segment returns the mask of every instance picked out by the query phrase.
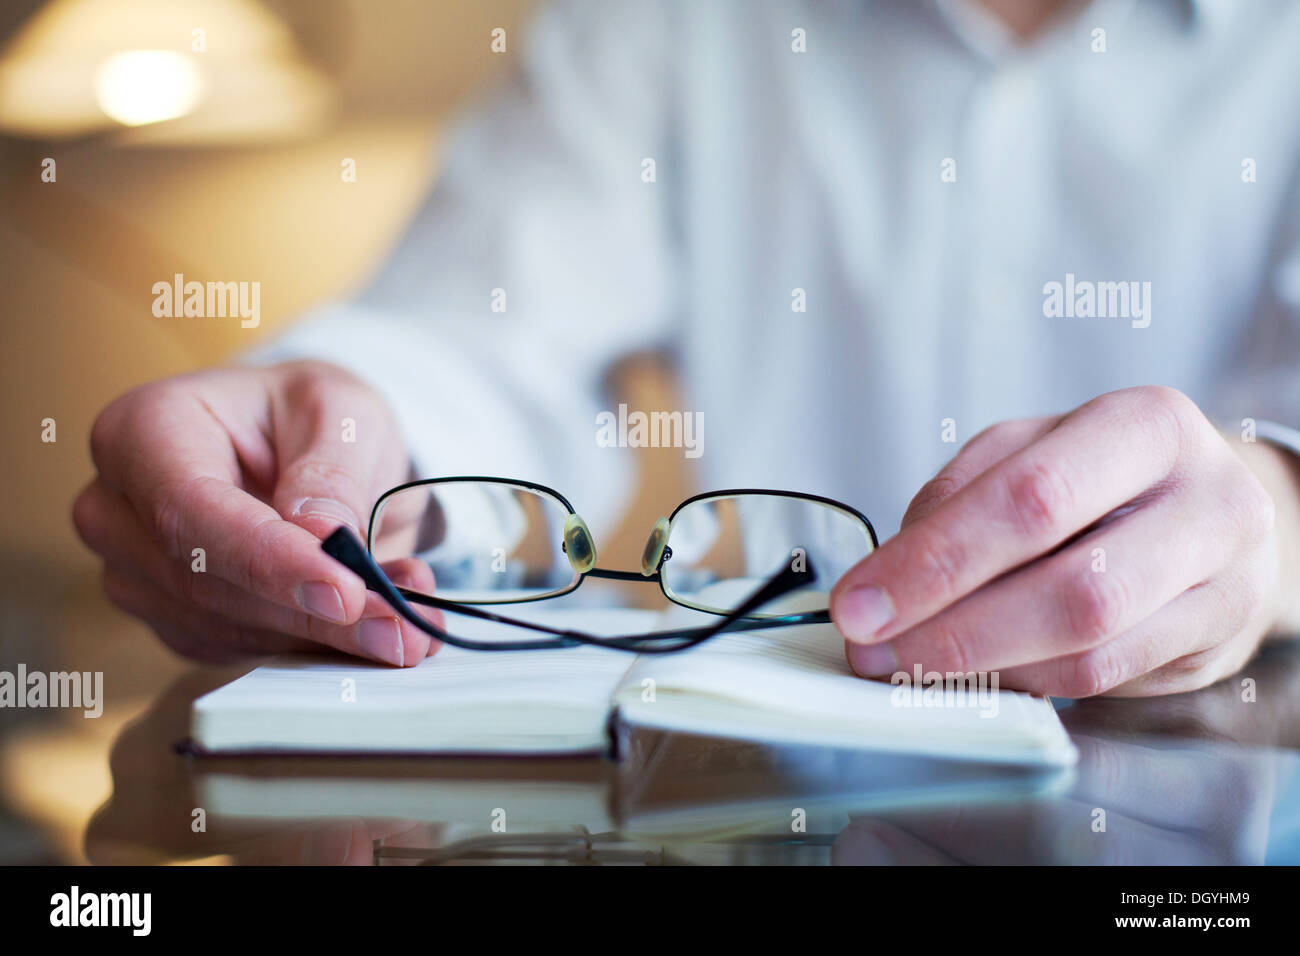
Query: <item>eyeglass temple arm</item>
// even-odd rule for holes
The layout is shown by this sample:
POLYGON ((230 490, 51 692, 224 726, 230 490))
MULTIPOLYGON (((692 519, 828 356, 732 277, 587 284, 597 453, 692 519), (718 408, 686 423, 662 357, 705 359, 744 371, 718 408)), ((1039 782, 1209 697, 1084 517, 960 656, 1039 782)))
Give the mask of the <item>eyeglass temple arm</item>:
POLYGON ((812 612, 779 618, 747 621, 740 620, 763 605, 814 580, 816 573, 810 561, 805 561, 805 570, 797 571, 789 563, 735 609, 706 627, 669 630, 622 636, 600 636, 578 631, 557 628, 493 613, 474 606, 407 591, 394 585, 357 538, 342 525, 322 542, 322 549, 362 578, 368 588, 381 594, 408 621, 425 632, 449 644, 470 649, 508 650, 574 646, 584 644, 631 650, 648 641, 678 640, 682 648, 703 641, 725 630, 749 630, 795 623, 812 623, 829 619, 827 612, 812 612), (481 642, 455 637, 420 616, 407 602, 414 598, 419 604, 555 636, 557 640, 543 644, 536 641, 516 642, 481 642))
POLYGON ((808 559, 804 571, 796 571, 789 565, 784 566, 738 607, 719 619, 717 623, 702 627, 649 632, 638 635, 596 638, 593 642, 602 646, 634 651, 645 654, 679 651, 703 642, 724 631, 746 631, 799 624, 829 623, 831 618, 828 610, 804 612, 763 619, 745 619, 749 613, 793 590, 815 581, 817 573, 808 559), (671 642, 668 646, 657 646, 666 641, 671 642))
MULTIPOLYGON (((543 647, 577 647, 581 642, 572 638, 566 638, 546 643, 536 641, 506 642, 481 642, 453 636, 416 613, 407 600, 417 595, 393 584, 353 533, 341 526, 322 542, 322 550, 360 576, 369 589, 382 595, 404 618, 424 632, 446 643, 468 649, 528 650, 543 647)), ((480 608, 426 595, 418 595, 420 604, 476 618, 515 626, 543 633, 562 636, 563 632, 558 629, 493 613, 480 608)))

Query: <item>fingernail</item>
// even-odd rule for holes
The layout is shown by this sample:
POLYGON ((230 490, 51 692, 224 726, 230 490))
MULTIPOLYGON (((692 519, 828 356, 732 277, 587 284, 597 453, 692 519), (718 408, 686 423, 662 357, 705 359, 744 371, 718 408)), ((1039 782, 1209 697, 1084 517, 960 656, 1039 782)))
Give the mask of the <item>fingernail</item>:
POLYGON ((404 666, 404 650, 400 628, 397 619, 392 617, 366 619, 359 623, 358 638, 362 650, 369 656, 382 661, 400 666, 404 666))
POLYGON ((296 516, 311 517, 321 517, 339 521, 353 529, 359 529, 360 523, 354 511, 346 505, 336 500, 323 498, 305 498, 294 507, 292 514, 296 516))
POLYGON ((840 596, 835 606, 833 620, 843 635, 850 640, 864 642, 868 640, 895 617, 895 609, 888 595, 878 588, 870 586, 860 586, 850 589, 840 596))
POLYGON ((346 619, 346 612, 339 592, 333 584, 323 581, 303 583, 298 590, 297 601, 302 609, 315 616, 334 623, 344 623, 346 619))
POLYGON ((855 672, 864 677, 878 677, 896 673, 899 668, 897 656, 892 645, 887 642, 884 643, 849 647, 849 662, 855 672))

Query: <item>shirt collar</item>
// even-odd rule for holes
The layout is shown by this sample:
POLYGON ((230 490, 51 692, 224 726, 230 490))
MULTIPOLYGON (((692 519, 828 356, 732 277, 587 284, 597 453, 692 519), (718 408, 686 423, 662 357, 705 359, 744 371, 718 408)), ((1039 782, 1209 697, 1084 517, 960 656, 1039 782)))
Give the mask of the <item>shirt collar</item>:
MULTIPOLYGON (((955 35, 974 52, 991 61, 997 61, 1013 53, 1017 47, 1017 41, 1000 19, 974 0, 933 0, 934 4, 955 35)), ((1242 0, 1170 0, 1182 12, 1188 29, 1218 29, 1227 23, 1235 13, 1234 5, 1242 0)), ((1090 15, 1105 16, 1112 21, 1128 14, 1138 0, 1092 0, 1086 8, 1072 15, 1077 19, 1086 20, 1090 15)))
POLYGON ((996 61, 1009 53, 1015 46, 1014 38, 1002 21, 974 0, 933 0, 934 5, 953 34, 972 51, 988 60, 996 61))
POLYGON ((1219 29, 1229 22, 1236 12, 1234 4, 1240 0, 1185 0, 1191 25, 1198 27, 1202 25, 1209 29, 1219 29))

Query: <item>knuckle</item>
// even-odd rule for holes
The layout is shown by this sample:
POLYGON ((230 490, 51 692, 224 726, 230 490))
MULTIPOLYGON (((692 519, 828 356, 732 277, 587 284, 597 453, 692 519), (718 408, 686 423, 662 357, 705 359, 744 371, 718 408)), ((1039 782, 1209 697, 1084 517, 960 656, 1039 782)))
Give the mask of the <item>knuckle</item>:
POLYGON ((181 541, 187 503, 196 483, 204 479, 197 477, 188 481, 164 486, 159 489, 152 507, 150 518, 152 532, 155 538, 162 545, 165 555, 176 560, 186 552, 181 541))
POLYGON ((180 536, 181 508, 176 491, 163 491, 154 507, 152 517, 152 528, 154 536, 162 545, 166 555, 175 559, 181 554, 180 536))
POLYGON ((926 482, 918 491, 912 500, 908 508, 908 514, 924 514, 929 512, 932 508, 953 495, 958 489, 960 483, 950 474, 945 471, 926 482))
POLYGON ((1199 689, 1212 683, 1229 672, 1224 666, 1227 658, 1221 647, 1216 647, 1199 650, 1173 659, 1160 666, 1156 675, 1162 686, 1170 692, 1181 692, 1199 689))
POLYGON ((1000 421, 986 427, 977 433, 963 445, 962 451, 972 450, 990 442, 999 443, 1004 439, 1017 435, 1026 423, 1022 420, 1012 420, 1000 421))
POLYGON ((1186 394, 1170 386, 1156 385, 1138 386, 1138 391, 1147 402, 1154 407, 1163 408, 1178 418, 1198 412, 1197 406, 1186 394))
POLYGON ((970 651, 966 636, 961 630, 949 624, 938 624, 925 636, 926 644, 930 649, 925 655, 924 665, 949 672, 964 673, 970 671, 970 651))
POLYGON ((98 413, 91 429, 91 448, 98 461, 101 454, 109 451, 125 426, 145 409, 151 406, 165 387, 165 383, 146 383, 126 391, 115 398, 98 413))
POLYGON ((94 542, 98 540, 101 513, 93 485, 83 490, 74 501, 72 511, 72 519, 74 527, 82 541, 95 550, 94 542))
POLYGON ((1171 387, 1154 385, 1138 387, 1135 391, 1144 417, 1157 439, 1169 447, 1180 449, 1193 442, 1204 434, 1207 423, 1196 404, 1185 394, 1171 387))
POLYGON ((289 526, 274 517, 256 522, 243 536, 236 551, 239 555, 237 562, 238 573, 241 577, 237 584, 251 592, 279 599, 279 595, 274 593, 275 589, 274 583, 280 556, 284 554, 286 542, 278 540, 283 530, 289 526))
POLYGON ((289 377, 286 382, 285 393, 288 400, 294 405, 319 401, 331 391, 331 385, 338 380, 338 376, 333 374, 330 367, 318 362, 295 363, 291 368, 289 377))
POLYGON ((288 368, 289 373, 285 387, 285 397, 293 407, 317 413, 323 412, 328 404, 339 399, 363 401, 378 401, 378 395, 370 386, 347 370, 327 362, 309 360, 290 364, 288 368))
POLYGON ((962 571, 966 563, 962 547, 956 541, 934 533, 926 537, 919 550, 916 560, 915 572, 922 591, 932 597, 954 596, 959 593, 962 571))
POLYGON ((1027 462, 1012 469, 1006 479, 1006 492, 1022 531, 1033 538, 1056 537, 1063 521, 1069 513, 1072 505, 1072 494, 1068 483, 1059 470, 1039 462, 1027 462))
POLYGON ((321 458, 309 457, 295 461, 287 470, 281 481, 291 487, 325 488, 333 489, 333 494, 343 496, 345 500, 349 498, 358 498, 361 486, 351 470, 340 463, 321 458))
POLYGON ((314 384, 326 381, 358 381, 354 375, 344 367, 322 359, 305 358, 289 361, 279 366, 287 375, 287 383, 290 390, 300 387, 309 387, 314 384))
POLYGON ((1070 698, 1079 699, 1098 696, 1122 684, 1124 677, 1123 670, 1113 653, 1107 648, 1074 656, 1067 661, 1062 673, 1062 695, 1070 698))
POLYGON ((1087 645, 1092 645, 1117 632, 1128 610, 1129 600, 1121 578, 1118 574, 1088 572, 1075 575, 1064 589, 1063 605, 1069 633, 1074 639, 1087 645))
POLYGON ((1267 605, 1270 592, 1270 576, 1262 572, 1245 574, 1239 587, 1240 606, 1238 623, 1243 626, 1252 619, 1267 605))
POLYGON ((92 425, 90 433, 90 448, 92 460, 99 471, 103 471, 112 449, 116 446, 116 438, 118 431, 119 404, 123 399, 117 399, 98 414, 92 425))
POLYGON ((169 567, 169 577, 179 599, 189 606, 202 608, 206 610, 217 610, 209 607, 209 589, 205 587, 204 582, 207 576, 205 572, 195 572, 183 558, 182 560, 169 567))
POLYGON ((1276 517, 1276 505, 1273 498, 1258 479, 1248 469, 1240 488, 1238 507, 1241 513, 1241 521, 1242 529, 1249 538, 1263 537, 1273 530, 1276 517))
POLYGON ((1239 632, 1259 616, 1269 603, 1271 576, 1261 567, 1249 567, 1239 574, 1233 575, 1230 581, 1221 582, 1218 588, 1224 612, 1222 623, 1225 631, 1234 634, 1239 632))

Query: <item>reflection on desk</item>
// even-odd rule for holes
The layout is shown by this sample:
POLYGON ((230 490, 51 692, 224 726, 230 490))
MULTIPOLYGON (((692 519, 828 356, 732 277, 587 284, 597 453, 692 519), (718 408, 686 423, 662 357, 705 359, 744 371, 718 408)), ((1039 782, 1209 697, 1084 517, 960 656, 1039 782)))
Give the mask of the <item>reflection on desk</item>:
POLYGON ((216 682, 201 671, 185 676, 162 695, 144 718, 124 730, 112 750, 113 796, 90 823, 85 846, 94 863, 155 862, 223 856, 237 863, 409 864, 942 863, 1283 863, 1300 861, 1300 647, 1269 646, 1243 673, 1254 681, 1254 701, 1242 693, 1241 676, 1192 694, 1141 700, 1101 699, 1069 704, 1061 715, 1082 755, 1077 769, 1050 773, 811 748, 773 747, 641 730, 622 742, 625 759, 618 765, 594 759, 187 758, 173 751, 185 731, 189 703, 216 682))

